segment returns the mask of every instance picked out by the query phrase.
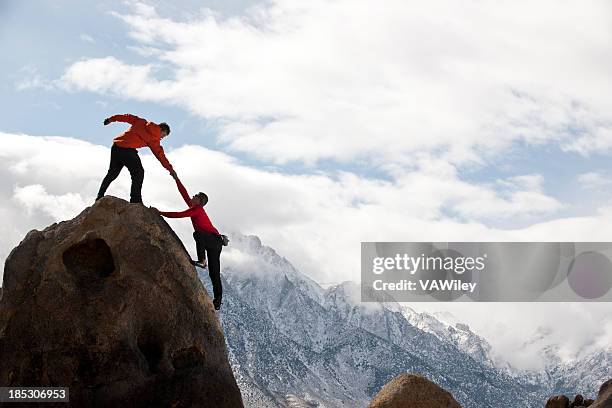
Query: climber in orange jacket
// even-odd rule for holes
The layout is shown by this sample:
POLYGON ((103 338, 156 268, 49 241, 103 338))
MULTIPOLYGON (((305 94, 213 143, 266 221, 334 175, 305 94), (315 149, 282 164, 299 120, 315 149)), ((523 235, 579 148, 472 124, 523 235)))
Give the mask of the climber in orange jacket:
POLYGON ((110 164, 107 174, 103 180, 98 193, 97 200, 103 197, 110 183, 116 179, 124 166, 128 168, 132 181, 130 197, 130 203, 142 203, 141 191, 144 178, 144 170, 137 149, 148 146, 164 168, 168 170, 173 178, 177 176, 168 160, 160 143, 163 138, 169 135, 170 129, 166 123, 157 124, 130 114, 121 114, 106 118, 103 122, 105 126, 113 122, 125 122, 131 125, 129 129, 115 138, 111 150, 111 157, 110 164))

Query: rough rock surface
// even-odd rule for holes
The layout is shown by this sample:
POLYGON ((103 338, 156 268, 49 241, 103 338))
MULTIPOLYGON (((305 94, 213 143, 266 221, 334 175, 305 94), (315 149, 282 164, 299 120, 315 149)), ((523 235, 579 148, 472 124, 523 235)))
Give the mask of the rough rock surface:
POLYGON ((105 197, 72 220, 53 225, 42 231, 31 231, 6 260, 2 298, 0 302, 0 383, 4 386, 66 386, 70 388, 70 406, 129 407, 242 407, 241 395, 229 365, 223 333, 208 295, 200 282, 183 246, 168 225, 150 209, 112 197, 105 197))
POLYGON ((375 396, 367 408, 461 408, 450 393, 423 377, 412 374, 401 374, 386 384, 376 396, 375 396))
POLYGON ((612 378, 604 383, 601 386, 596 400, 590 399, 586 399, 580 394, 576 395, 573 402, 570 404, 568 396, 560 395, 552 397, 546 402, 545 408, 578 408, 582 407, 603 408, 612 408, 612 378))
POLYGON ((574 398, 574 399, 570 405, 571 408, 575 407, 579 407, 584 406, 584 399, 582 395, 581 394, 577 394, 574 398))
POLYGON ((593 408, 612 408, 612 378, 603 384, 600 388, 597 399, 595 401, 590 407, 593 408))
POLYGON ((568 397, 564 395, 557 395, 559 396, 554 396, 549 399, 546 403, 545 408, 568 408, 570 404, 570 401, 568 397))

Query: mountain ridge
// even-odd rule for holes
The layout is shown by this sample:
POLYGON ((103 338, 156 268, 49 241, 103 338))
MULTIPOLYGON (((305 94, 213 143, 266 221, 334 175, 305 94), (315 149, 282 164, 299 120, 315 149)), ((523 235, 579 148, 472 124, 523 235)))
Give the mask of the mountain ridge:
MULTIPOLYGON (((546 376, 533 378, 526 373, 513 371, 493 360, 490 343, 461 322, 449 323, 428 314, 424 315, 432 326, 418 327, 418 315, 396 303, 359 303, 359 286, 351 282, 344 282, 324 288, 298 271, 290 262, 262 243, 260 238, 235 234, 232 238, 232 248, 225 261, 224 280, 232 300, 221 316, 223 329, 235 331, 240 338, 227 334, 228 349, 237 356, 265 354, 280 356, 278 361, 253 361, 259 370, 238 368, 237 380, 259 387, 257 393, 273 395, 274 402, 259 406, 289 406, 288 396, 323 407, 352 406, 365 406, 371 397, 390 379, 401 372, 410 371, 424 375, 451 392, 464 407, 496 407, 502 404, 521 404, 525 406, 539 406, 551 393, 577 391, 571 379, 551 380, 546 376), (239 336, 246 336, 252 340, 260 336, 267 337, 268 341, 245 344, 239 336), (235 262, 234 257, 254 259, 253 263, 235 262), (258 319, 247 322, 246 310, 258 319), (275 376, 268 376, 265 371, 273 371, 275 376)), ((602 382, 598 379, 591 388, 602 382)))

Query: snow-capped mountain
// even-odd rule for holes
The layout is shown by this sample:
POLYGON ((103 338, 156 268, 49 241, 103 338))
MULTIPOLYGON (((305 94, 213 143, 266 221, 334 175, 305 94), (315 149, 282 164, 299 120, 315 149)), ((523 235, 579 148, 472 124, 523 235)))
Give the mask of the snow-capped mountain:
POLYGON ((411 308, 405 306, 402 311, 403 316, 414 326, 425 332, 432 333, 441 340, 453 344, 458 348, 482 364, 494 368, 510 368, 508 364, 493 353, 491 345, 482 337, 471 331, 468 325, 463 323, 459 322, 455 316, 447 312, 438 312, 433 314, 422 312, 418 312, 411 308))
MULTIPOLYGON (((543 373, 523 372, 514 369, 496 357, 486 339, 471 331, 469 327, 451 316, 420 313, 396 303, 361 303, 358 284, 346 282, 324 288, 298 271, 284 258, 252 236, 233 235, 223 259, 224 304, 220 316, 225 333, 231 363, 247 407, 364 407, 386 382, 402 372, 420 373, 452 392, 463 407, 496 407, 507 406, 540 407, 553 390, 571 394, 589 389, 610 375, 610 354, 592 356, 590 376, 581 376, 582 366, 567 366, 560 364, 543 373), (607 365, 604 369, 595 367, 601 360, 607 365)), ((200 270, 202 281, 209 287, 206 271, 200 270)))
POLYGON ((560 366, 549 376, 555 388, 554 391, 573 390, 589 390, 590 395, 595 395, 598 390, 597 384, 603 382, 602 379, 608 379, 612 377, 612 345, 606 349, 595 351, 585 357, 560 366))
MULTIPOLYGON (((512 367, 509 371, 512 375, 525 383, 544 388, 548 395, 564 394, 569 395, 579 393, 596 397, 600 383, 612 377, 612 345, 599 349, 590 352, 568 361, 560 358, 560 346, 553 344, 544 343, 539 350, 545 362, 545 367, 542 371, 526 370, 518 370, 512 367)), ((544 330, 539 330, 534 336, 541 337, 544 330)))

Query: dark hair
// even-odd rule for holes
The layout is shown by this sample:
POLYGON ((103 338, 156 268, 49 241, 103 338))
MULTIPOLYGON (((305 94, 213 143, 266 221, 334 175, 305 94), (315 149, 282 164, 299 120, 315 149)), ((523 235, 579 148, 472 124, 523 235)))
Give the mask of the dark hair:
POLYGON ((204 193, 203 192, 199 192, 196 196, 202 201, 202 204, 203 206, 207 204, 208 200, 208 196, 204 193))
POLYGON ((163 122, 159 124, 160 129, 166 133, 168 136, 170 133, 170 128, 168 124, 164 122, 163 122))

